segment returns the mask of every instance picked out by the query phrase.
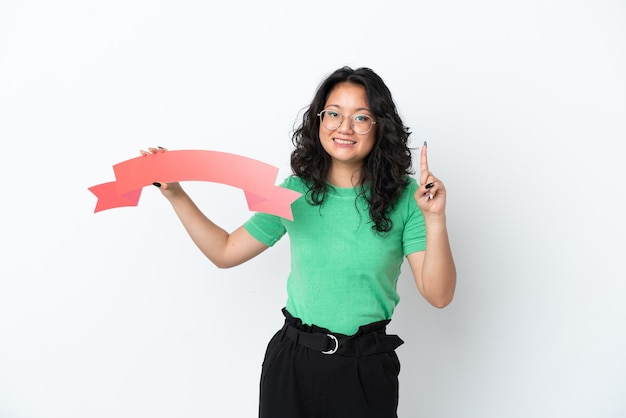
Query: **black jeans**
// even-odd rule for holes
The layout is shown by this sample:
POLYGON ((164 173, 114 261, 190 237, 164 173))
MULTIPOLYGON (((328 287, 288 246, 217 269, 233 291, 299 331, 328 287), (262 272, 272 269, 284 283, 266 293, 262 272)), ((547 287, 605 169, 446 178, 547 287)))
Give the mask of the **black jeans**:
POLYGON ((357 333, 350 337, 340 334, 333 334, 326 329, 306 325, 283 309, 286 318, 284 327, 274 335, 268 346, 262 369, 260 391, 259 418, 397 418, 399 360, 394 350, 403 342, 396 336, 386 334, 385 329, 389 321, 381 321, 360 327, 357 333))

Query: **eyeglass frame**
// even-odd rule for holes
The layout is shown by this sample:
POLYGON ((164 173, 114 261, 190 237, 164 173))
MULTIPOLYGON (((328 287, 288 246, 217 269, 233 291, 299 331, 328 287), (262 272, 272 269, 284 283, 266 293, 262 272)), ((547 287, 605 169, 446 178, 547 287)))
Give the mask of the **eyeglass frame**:
MULTIPOLYGON (((350 125, 351 129, 356 133, 360 135, 364 135, 370 132, 373 127, 377 122, 372 116, 362 113, 356 113, 349 115, 350 125), (362 133, 357 132, 354 128, 354 116, 365 116, 371 120, 371 124, 368 130, 362 133)), ((343 123, 344 119, 346 116, 333 109, 324 109, 317 114, 320 120, 320 124, 325 127, 324 128, 329 130, 334 131, 340 128, 343 123), (327 128, 323 123, 322 117, 324 113, 331 111, 337 113, 341 118, 339 125, 333 129, 327 128)))

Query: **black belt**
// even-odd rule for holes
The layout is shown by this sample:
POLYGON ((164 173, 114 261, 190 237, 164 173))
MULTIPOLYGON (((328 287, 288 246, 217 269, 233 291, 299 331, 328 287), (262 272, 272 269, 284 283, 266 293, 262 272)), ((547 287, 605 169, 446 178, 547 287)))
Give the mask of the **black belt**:
POLYGON ((389 335, 382 331, 374 332, 347 337, 334 335, 331 333, 315 333, 302 331, 289 324, 285 324, 283 328, 285 335, 298 344, 321 353, 330 355, 334 354, 346 356, 357 357, 364 356, 393 351, 403 343, 402 339, 396 335, 389 335))

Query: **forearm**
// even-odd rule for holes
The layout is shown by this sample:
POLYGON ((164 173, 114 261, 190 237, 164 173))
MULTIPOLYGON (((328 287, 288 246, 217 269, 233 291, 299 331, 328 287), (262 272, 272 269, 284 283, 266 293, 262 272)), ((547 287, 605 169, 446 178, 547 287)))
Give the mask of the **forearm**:
POLYGON ((218 267, 229 267, 226 255, 230 234, 207 218, 184 191, 180 190, 174 195, 168 197, 168 199, 178 217, 194 243, 206 257, 218 267))
POLYGON ((426 249, 422 266, 421 277, 421 290, 425 298, 434 306, 442 308, 448 305, 452 300, 454 295, 456 284, 456 269, 450 245, 446 223, 445 215, 438 216, 426 219, 426 249))

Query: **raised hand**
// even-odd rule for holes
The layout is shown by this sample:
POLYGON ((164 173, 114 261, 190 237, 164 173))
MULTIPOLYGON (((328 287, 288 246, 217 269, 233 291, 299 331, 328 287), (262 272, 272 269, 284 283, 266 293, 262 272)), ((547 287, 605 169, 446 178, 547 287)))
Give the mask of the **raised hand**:
POLYGON ((145 156, 158 153, 165 152, 167 151, 167 149, 159 146, 160 147, 150 147, 149 146, 148 151, 142 150, 140 150, 140 154, 143 156, 145 156))
POLYGON ((445 215, 446 193, 445 187, 442 182, 431 173, 428 166, 427 147, 426 141, 424 145, 421 149, 420 158, 420 177, 419 182, 420 186, 415 194, 415 198, 418 205, 426 217, 428 214, 437 215, 445 215))
MULTIPOLYGON (((182 191, 182 188, 178 182, 168 183, 158 181, 154 181, 153 185, 160 188, 162 193, 167 197, 172 194, 178 193, 178 192, 182 191)), ((167 149, 159 146, 160 147, 149 147, 148 150, 149 151, 141 150, 140 151, 141 156, 146 156, 154 154, 163 153, 168 151, 167 149)))

